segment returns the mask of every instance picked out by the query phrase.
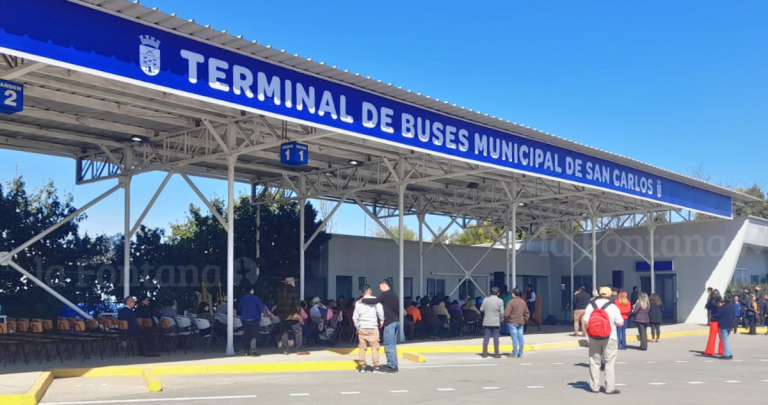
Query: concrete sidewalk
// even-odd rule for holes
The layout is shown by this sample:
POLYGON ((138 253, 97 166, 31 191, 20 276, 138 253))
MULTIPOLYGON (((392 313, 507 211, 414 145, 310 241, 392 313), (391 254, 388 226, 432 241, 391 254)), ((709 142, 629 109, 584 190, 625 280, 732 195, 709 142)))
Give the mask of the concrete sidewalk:
MULTIPOLYGON (((160 376, 176 375, 240 374, 354 370, 356 366, 357 349, 355 344, 342 343, 341 347, 329 348, 323 346, 310 348, 310 356, 299 356, 294 353, 287 356, 277 349, 263 349, 261 357, 227 356, 219 352, 206 354, 197 352, 187 354, 179 353, 153 358, 140 357, 95 359, 26 365, 18 364, 0 368, 0 404, 11 404, 10 397, 17 398, 20 404, 36 404, 30 398, 40 396, 54 378, 85 377, 111 377, 136 378, 136 382, 150 391, 161 390, 160 376)), ((440 353, 480 353, 482 349, 482 337, 471 336, 462 338, 411 342, 398 345, 398 354, 406 360, 417 362, 426 362, 425 354, 440 353)), ((526 351, 533 351, 575 348, 588 345, 587 338, 570 336, 572 325, 543 326, 541 332, 529 327, 531 332, 525 336, 526 351)), ((701 335, 703 340, 709 332, 708 326, 679 324, 661 326, 662 340, 676 337, 701 335)), ((503 352, 511 351, 510 336, 503 336, 501 348, 503 352)), ((628 341, 637 341, 636 329, 628 329, 628 341)), ((765 333, 766 328, 760 328, 758 333, 765 333)))

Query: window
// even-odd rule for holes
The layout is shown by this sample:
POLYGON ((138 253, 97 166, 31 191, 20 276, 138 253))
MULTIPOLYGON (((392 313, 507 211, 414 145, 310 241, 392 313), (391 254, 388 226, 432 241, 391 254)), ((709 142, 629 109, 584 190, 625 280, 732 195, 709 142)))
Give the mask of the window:
POLYGON ((412 290, 413 282, 413 278, 409 277, 405 277, 407 278, 404 278, 404 291, 403 293, 404 297, 402 298, 409 297, 413 298, 413 288, 412 290))
POLYGON ((446 293, 445 290, 445 280, 443 279, 437 279, 436 281, 435 292, 435 296, 439 297, 440 298, 444 297, 446 293))
POLYGON ((469 280, 464 280, 460 286, 459 287, 459 299, 462 300, 466 298, 467 296, 474 297, 475 295, 475 285, 469 280))
POLYGON ((392 277, 386 277, 385 280, 389 281, 390 287, 393 291, 396 291, 396 287, 394 282, 394 278, 392 277))
POLYGON ((738 282, 740 281, 746 283, 747 281, 747 269, 742 268, 738 268, 734 270, 733 278, 732 281, 734 282, 738 282))
POLYGON ((435 290, 436 286, 435 279, 433 278, 428 278, 427 281, 427 294, 430 298, 435 296, 435 290))
POLYGON ((367 286, 367 277, 359 277, 358 280, 358 290, 362 291, 363 288, 366 284, 367 286))
POLYGON ((759 276, 757 275, 751 275, 750 277, 752 285, 753 284, 758 284, 759 282, 759 276))

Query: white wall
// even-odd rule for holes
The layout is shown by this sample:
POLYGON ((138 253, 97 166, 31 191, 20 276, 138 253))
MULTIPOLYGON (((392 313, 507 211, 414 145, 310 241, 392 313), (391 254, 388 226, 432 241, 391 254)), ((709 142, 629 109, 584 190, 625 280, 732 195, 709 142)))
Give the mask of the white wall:
MULTIPOLYGON (((677 286, 677 320, 685 322, 704 322, 706 315, 704 308, 705 290, 710 286, 724 291, 731 279, 735 267, 746 267, 753 274, 764 276, 768 273, 768 231, 768 221, 740 219, 656 226, 655 234, 655 261, 673 260, 677 286), (747 245, 743 248, 745 240, 758 245, 747 245)), ((357 277, 365 276, 371 284, 388 277, 394 278, 398 292, 398 248, 392 240, 334 235, 326 246, 327 262, 327 297, 336 297, 336 275, 353 276, 353 289, 357 288, 357 277)), ((560 281, 562 276, 570 276, 570 245, 566 238, 560 237, 532 243, 532 250, 518 253, 518 275, 547 277, 548 289, 539 292, 544 297, 544 316, 550 314, 563 318, 560 281)), ((636 262, 645 260, 619 240, 620 237, 648 258, 650 251, 648 228, 617 230, 615 235, 608 235, 599 243, 597 251, 597 285, 612 284, 612 270, 624 271, 624 287, 641 286, 641 274, 635 271, 636 262)), ((462 271, 443 247, 437 243, 424 258, 423 278, 441 278, 446 280, 446 294, 458 285, 462 271), (449 273, 457 276, 438 276, 431 273, 449 273)), ((420 291, 419 278, 419 243, 406 241, 405 250, 405 277, 413 277, 413 296, 425 295, 426 285, 420 291)), ((506 270, 505 250, 494 248, 472 274, 485 276, 506 270)), ((448 246, 452 253, 467 270, 471 269, 488 249, 483 247, 448 246)), ((575 266, 574 274, 592 277, 592 263, 587 256, 575 266)), ((591 234, 576 235, 577 243, 589 252, 591 242, 591 234)), ((491 279, 477 276, 476 280, 486 294, 491 279)), ((574 251, 575 261, 584 254, 576 247, 574 251)), ((424 250, 428 249, 432 242, 424 242, 424 250)), ((452 298, 459 299, 458 292, 454 292, 452 298)), ((598 241, 605 233, 597 233, 598 241)))
MULTIPOLYGON (((353 287, 357 289, 357 279, 364 276, 368 278, 368 282, 374 284, 385 277, 391 277, 396 281, 395 290, 399 292, 398 277, 399 269, 397 245, 391 240, 339 235, 333 235, 328 244, 328 297, 336 297, 336 276, 353 276, 353 287)), ((446 294, 453 290, 459 283, 462 277, 458 275, 463 273, 461 269, 441 245, 437 244, 424 256, 423 278, 438 278, 446 280, 446 294), (432 273, 458 274, 453 276, 432 275, 432 273)), ((517 275, 540 276, 549 276, 550 265, 550 255, 528 252, 520 252, 517 259, 517 275)), ((413 297, 426 294, 426 280, 421 291, 419 283, 419 242, 405 241, 405 277, 413 277, 413 297)), ((477 267, 472 275, 491 275, 495 272, 506 272, 506 250, 494 248, 477 267)), ((467 271, 471 270, 486 253, 488 249, 482 248, 450 245, 450 251, 467 271)), ((475 277, 476 281, 487 295, 489 282, 487 277, 475 277)), ((455 299, 463 299, 456 290, 451 297, 455 299)), ((423 242, 425 252, 432 242, 423 242)))

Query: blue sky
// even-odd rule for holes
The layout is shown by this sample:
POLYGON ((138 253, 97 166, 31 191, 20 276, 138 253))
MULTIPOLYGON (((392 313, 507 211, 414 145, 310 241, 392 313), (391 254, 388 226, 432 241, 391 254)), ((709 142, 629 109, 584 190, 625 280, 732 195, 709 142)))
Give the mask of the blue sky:
MULTIPOLYGON (((765 155, 768 150, 768 23, 768 2, 757 0, 736 2, 691 0, 628 2, 604 1, 419 1, 359 2, 262 1, 144 0, 144 4, 266 44, 444 100, 685 174, 700 164, 713 176, 711 181, 735 184, 768 186, 765 155)), ((61 190, 74 193, 76 204, 84 204, 114 184, 74 185, 74 161, 0 150, 0 179, 6 181, 19 173, 33 187, 53 178, 61 190)), ((201 204, 181 179, 174 179, 144 223, 155 228, 183 218, 189 203, 201 204)), ((90 211, 84 228, 91 233, 121 233, 123 196, 117 193, 90 211)), ((146 174, 134 179, 133 218, 137 216, 165 175, 146 174)), ((342 233, 362 235, 366 227, 364 213, 352 206, 343 208, 338 215, 342 233)), ((226 183, 200 179, 196 181, 206 195, 225 196, 226 183)), ((435 219, 436 227, 446 221, 435 219)))

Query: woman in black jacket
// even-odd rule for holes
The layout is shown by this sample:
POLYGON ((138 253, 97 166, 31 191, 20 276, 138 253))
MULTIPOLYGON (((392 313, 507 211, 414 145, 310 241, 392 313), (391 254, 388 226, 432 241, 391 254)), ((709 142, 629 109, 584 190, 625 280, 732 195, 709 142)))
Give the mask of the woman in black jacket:
POLYGON ((649 319, 651 327, 651 331, 652 337, 651 342, 659 342, 660 334, 660 324, 662 323, 664 307, 661 299, 659 295, 653 294, 650 299, 650 304, 649 319))
POLYGON ((650 309, 650 305, 648 295, 645 293, 641 293, 632 311, 632 315, 634 316, 635 322, 638 328, 640 339, 640 350, 647 350, 647 345, 648 341, 647 336, 647 328, 650 321, 649 315, 650 309))

